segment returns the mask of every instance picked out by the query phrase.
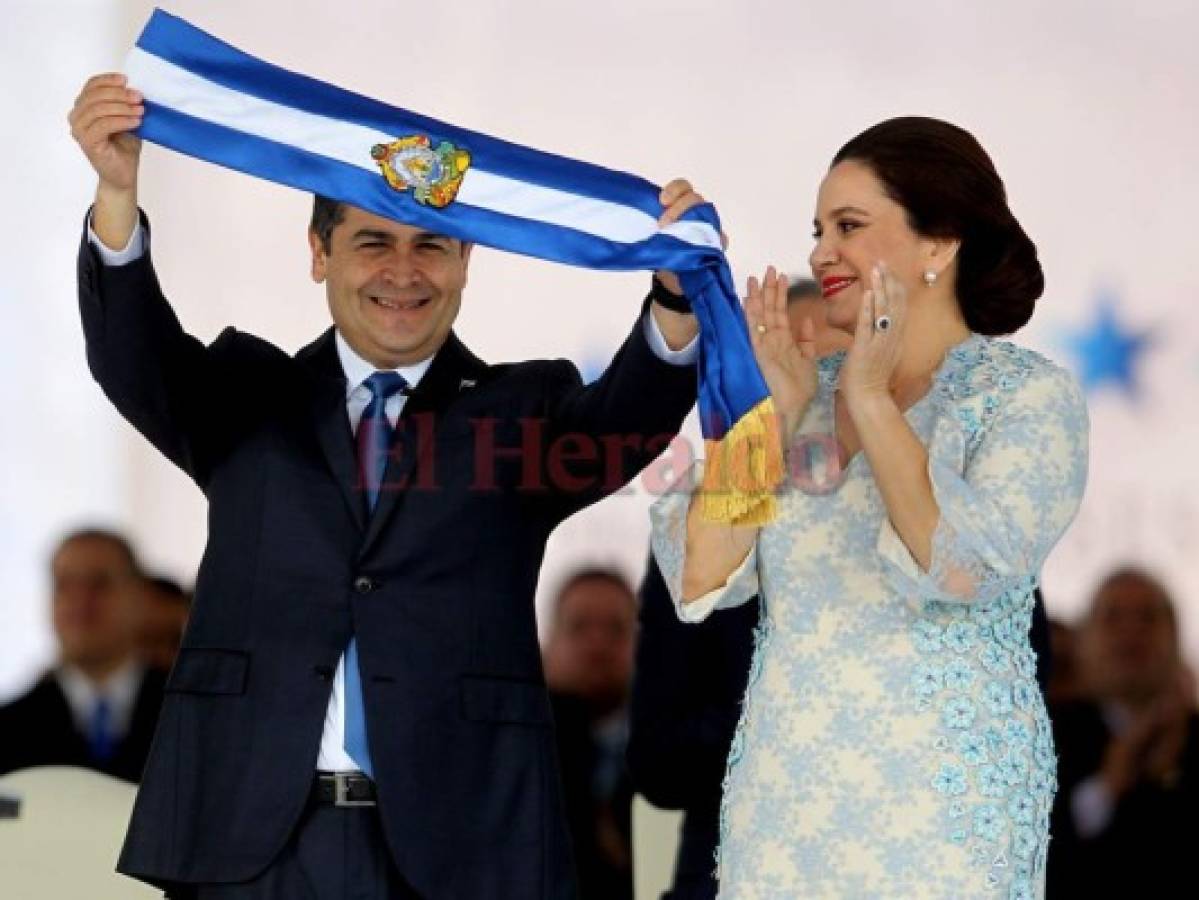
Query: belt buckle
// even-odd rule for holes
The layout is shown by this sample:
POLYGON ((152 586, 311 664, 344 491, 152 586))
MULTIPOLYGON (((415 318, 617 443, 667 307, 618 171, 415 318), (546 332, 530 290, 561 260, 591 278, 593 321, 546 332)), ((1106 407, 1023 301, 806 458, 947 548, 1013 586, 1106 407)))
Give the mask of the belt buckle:
POLYGON ((350 780, 352 776, 340 774, 334 774, 334 807, 368 807, 375 806, 376 802, 372 799, 358 800, 350 799, 350 780))

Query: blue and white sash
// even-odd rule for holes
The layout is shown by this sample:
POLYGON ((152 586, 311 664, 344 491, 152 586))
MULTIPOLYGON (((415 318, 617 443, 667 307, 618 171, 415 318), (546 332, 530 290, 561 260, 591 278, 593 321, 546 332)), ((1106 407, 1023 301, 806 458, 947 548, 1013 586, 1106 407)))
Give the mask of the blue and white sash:
POLYGON ((538 151, 430 119, 280 68, 247 55, 174 16, 156 9, 125 63, 130 85, 144 94, 146 113, 138 135, 162 146, 259 177, 340 200, 373 213, 467 241, 568 264, 606 270, 668 270, 677 272, 701 325, 699 406, 710 461, 705 478, 705 512, 724 521, 762 521, 773 515, 772 488, 781 477, 781 457, 773 437, 774 417, 768 391, 756 364, 720 238, 719 218, 710 203, 691 209, 678 221, 660 229, 659 187, 635 176, 538 151))

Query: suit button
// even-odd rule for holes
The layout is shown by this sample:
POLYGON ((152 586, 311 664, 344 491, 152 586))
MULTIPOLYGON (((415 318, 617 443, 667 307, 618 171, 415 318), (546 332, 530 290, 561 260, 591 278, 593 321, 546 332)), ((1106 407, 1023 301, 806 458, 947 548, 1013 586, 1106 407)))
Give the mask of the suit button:
POLYGON ((372 592, 377 586, 376 582, 368 576, 359 576, 354 581, 353 586, 355 591, 360 594, 366 594, 372 592))

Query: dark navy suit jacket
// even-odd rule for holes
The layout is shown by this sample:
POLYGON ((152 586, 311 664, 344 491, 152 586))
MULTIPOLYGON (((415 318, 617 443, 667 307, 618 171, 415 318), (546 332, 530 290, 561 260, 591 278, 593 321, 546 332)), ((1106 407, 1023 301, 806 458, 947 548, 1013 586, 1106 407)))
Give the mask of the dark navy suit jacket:
POLYGON ((175 667, 118 868, 155 883, 245 881, 265 869, 292 833, 310 792, 333 672, 352 634, 357 635, 369 734, 385 837, 399 871, 423 898, 471 900, 574 897, 576 892, 535 625, 533 596, 548 534, 565 517, 619 487, 662 450, 695 400, 695 369, 668 365, 652 354, 639 321, 602 379, 587 387, 567 360, 485 365, 451 334, 405 405, 378 506, 368 518, 345 407, 346 387, 331 330, 293 356, 254 336, 227 329, 208 347, 184 333, 160 289, 148 254, 125 266, 105 267, 85 238, 79 257, 80 302, 90 370, 124 417, 195 481, 209 500, 209 531, 189 626, 175 667))
POLYGON ((53 673, 45 675, 26 693, 0 709, 0 775, 32 766, 73 766, 87 768, 131 782, 137 782, 141 776, 158 718, 165 678, 162 672, 148 669, 142 677, 127 731, 114 746, 112 755, 102 761, 91 756, 86 736, 78 731, 67 699, 53 673))
POLYGON ((718 843, 718 815, 726 763, 750 669, 754 629, 759 617, 759 600, 716 613, 700 624, 681 623, 652 554, 640 592, 641 620, 631 704, 630 735, 627 756, 634 787, 657 807, 685 810, 670 900, 709 900, 716 896, 715 853, 718 843))

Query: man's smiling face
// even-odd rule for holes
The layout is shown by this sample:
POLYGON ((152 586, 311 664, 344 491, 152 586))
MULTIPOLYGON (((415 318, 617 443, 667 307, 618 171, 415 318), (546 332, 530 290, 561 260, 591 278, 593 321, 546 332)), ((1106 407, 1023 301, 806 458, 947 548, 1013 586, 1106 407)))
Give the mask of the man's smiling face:
POLYGON ((472 244, 402 224, 345 204, 341 221, 332 229, 327 246, 315 232, 309 231, 313 280, 325 283, 331 315, 340 333, 355 352, 382 370, 413 364, 431 356, 442 346, 459 312, 472 244))

